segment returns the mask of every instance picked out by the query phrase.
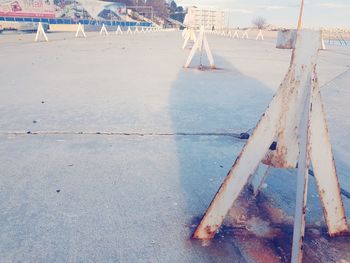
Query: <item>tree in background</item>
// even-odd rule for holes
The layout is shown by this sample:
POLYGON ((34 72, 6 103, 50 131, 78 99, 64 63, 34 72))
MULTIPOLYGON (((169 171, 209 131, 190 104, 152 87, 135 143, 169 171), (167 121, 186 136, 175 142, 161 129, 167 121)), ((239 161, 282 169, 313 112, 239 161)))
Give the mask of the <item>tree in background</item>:
POLYGON ((186 12, 184 12, 184 10, 182 6, 177 6, 176 2, 174 1, 173 0, 170 4, 170 18, 171 18, 178 21, 182 23, 186 14, 186 12))
POLYGON ((182 6, 178 6, 176 10, 176 12, 183 13, 184 12, 184 8, 182 6))
POLYGON ((165 0, 148 0, 146 3, 146 5, 154 7, 153 8, 153 10, 156 16, 163 17, 169 17, 169 7, 165 0))
POLYGON ((170 13, 172 13, 176 12, 177 8, 177 5, 175 1, 171 1, 170 6, 170 13))
POLYGON ((258 28, 259 29, 264 29, 266 27, 267 23, 266 19, 265 18, 260 16, 261 17, 257 17, 252 20, 252 24, 258 28))

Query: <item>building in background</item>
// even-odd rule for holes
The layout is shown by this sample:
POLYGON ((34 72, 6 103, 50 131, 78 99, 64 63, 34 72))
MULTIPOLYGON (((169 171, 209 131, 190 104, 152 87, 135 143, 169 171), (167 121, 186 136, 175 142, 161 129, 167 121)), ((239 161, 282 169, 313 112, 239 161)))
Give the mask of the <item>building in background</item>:
POLYGON ((101 1, 99 0, 0 0, 0 17, 11 17, 42 18, 60 18, 83 19, 96 19, 117 20, 121 20, 121 16, 127 15, 127 9, 125 3, 101 1))
POLYGON ((50 18, 55 18, 55 8, 53 0, 0 0, 0 16, 7 17, 29 17, 50 18))
POLYGON ((208 9, 193 6, 188 8, 187 14, 184 21, 184 24, 190 27, 201 28, 199 27, 203 26, 208 30, 216 29, 220 29, 225 27, 225 12, 220 10, 208 9))

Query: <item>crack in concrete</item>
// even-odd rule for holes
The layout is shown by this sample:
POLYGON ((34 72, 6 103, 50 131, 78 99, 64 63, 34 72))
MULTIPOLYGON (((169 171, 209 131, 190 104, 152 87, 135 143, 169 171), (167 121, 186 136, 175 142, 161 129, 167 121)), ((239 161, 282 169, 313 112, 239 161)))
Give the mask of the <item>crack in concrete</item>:
POLYGON ((242 134, 236 133, 227 133, 205 132, 163 132, 165 133, 159 132, 122 132, 90 131, 0 131, 0 135, 97 135, 120 136, 217 136, 222 137, 224 136, 229 137, 233 137, 239 139, 246 140, 242 138, 242 134))
MULTIPOLYGON (((105 132, 91 131, 93 132, 85 131, 76 132, 72 131, 0 131, 0 135, 96 135, 119 136, 124 136, 147 137, 159 137, 182 136, 190 136, 194 137, 199 136, 206 136, 227 137, 231 137, 244 141, 247 140, 241 136, 244 134, 248 134, 246 132, 242 133, 226 133, 204 132, 181 132, 167 133, 145 132, 109 132, 103 131, 105 132)), ((341 194, 348 199, 350 199, 350 192, 342 188, 341 189, 341 194)), ((309 170, 309 174, 314 177, 314 174, 312 170, 309 170)))

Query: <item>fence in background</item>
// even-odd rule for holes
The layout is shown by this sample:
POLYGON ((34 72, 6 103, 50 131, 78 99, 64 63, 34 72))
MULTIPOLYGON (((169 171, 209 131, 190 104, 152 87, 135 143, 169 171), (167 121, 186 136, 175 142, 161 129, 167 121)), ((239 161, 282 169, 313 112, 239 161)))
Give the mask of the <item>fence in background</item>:
POLYGON ((152 23, 148 22, 139 22, 117 21, 113 21, 91 20, 86 19, 76 20, 72 19, 56 18, 40 18, 20 17, 0 17, 0 22, 2 21, 15 22, 25 22, 36 23, 40 22, 48 24, 76 24, 80 23, 84 25, 100 25, 104 24, 107 26, 117 26, 126 27, 130 26, 131 27, 135 26, 148 27, 152 25, 152 23))

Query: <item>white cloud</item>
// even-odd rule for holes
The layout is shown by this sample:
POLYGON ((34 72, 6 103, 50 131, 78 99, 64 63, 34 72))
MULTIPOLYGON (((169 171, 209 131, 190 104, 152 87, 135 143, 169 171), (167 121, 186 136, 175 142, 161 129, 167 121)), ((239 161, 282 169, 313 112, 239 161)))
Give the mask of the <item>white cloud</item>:
POLYGON ((263 5, 259 4, 254 4, 255 1, 251 1, 250 3, 246 3, 246 1, 244 4, 240 3, 242 1, 226 0, 200 0, 202 1, 196 0, 178 0, 175 2, 179 5, 188 6, 193 6, 193 5, 205 8, 223 9, 228 10, 232 12, 245 14, 249 14, 253 13, 258 10, 277 10, 290 8, 296 6, 288 5, 272 5, 267 4, 263 5))
POLYGON ((249 14, 254 13, 254 11, 249 9, 225 9, 228 11, 234 13, 249 14))
POLYGON ((334 3, 328 2, 330 3, 323 3, 319 4, 319 6, 327 8, 350 8, 350 4, 342 4, 334 3))
POLYGON ((265 9, 269 9, 267 10, 272 9, 283 9, 290 8, 290 6, 265 6, 265 9))
MULTIPOLYGON (((227 11, 230 18, 230 23, 236 26, 249 26, 253 18, 257 16, 264 16, 269 23, 277 25, 288 26, 295 24, 299 13, 300 4, 301 0, 217 0, 175 0, 178 5, 189 6, 194 5, 205 8, 220 9, 227 11)), ((305 26, 325 26, 350 27, 350 22, 349 18, 350 10, 350 0, 305 0, 304 18, 303 18, 305 26)))

